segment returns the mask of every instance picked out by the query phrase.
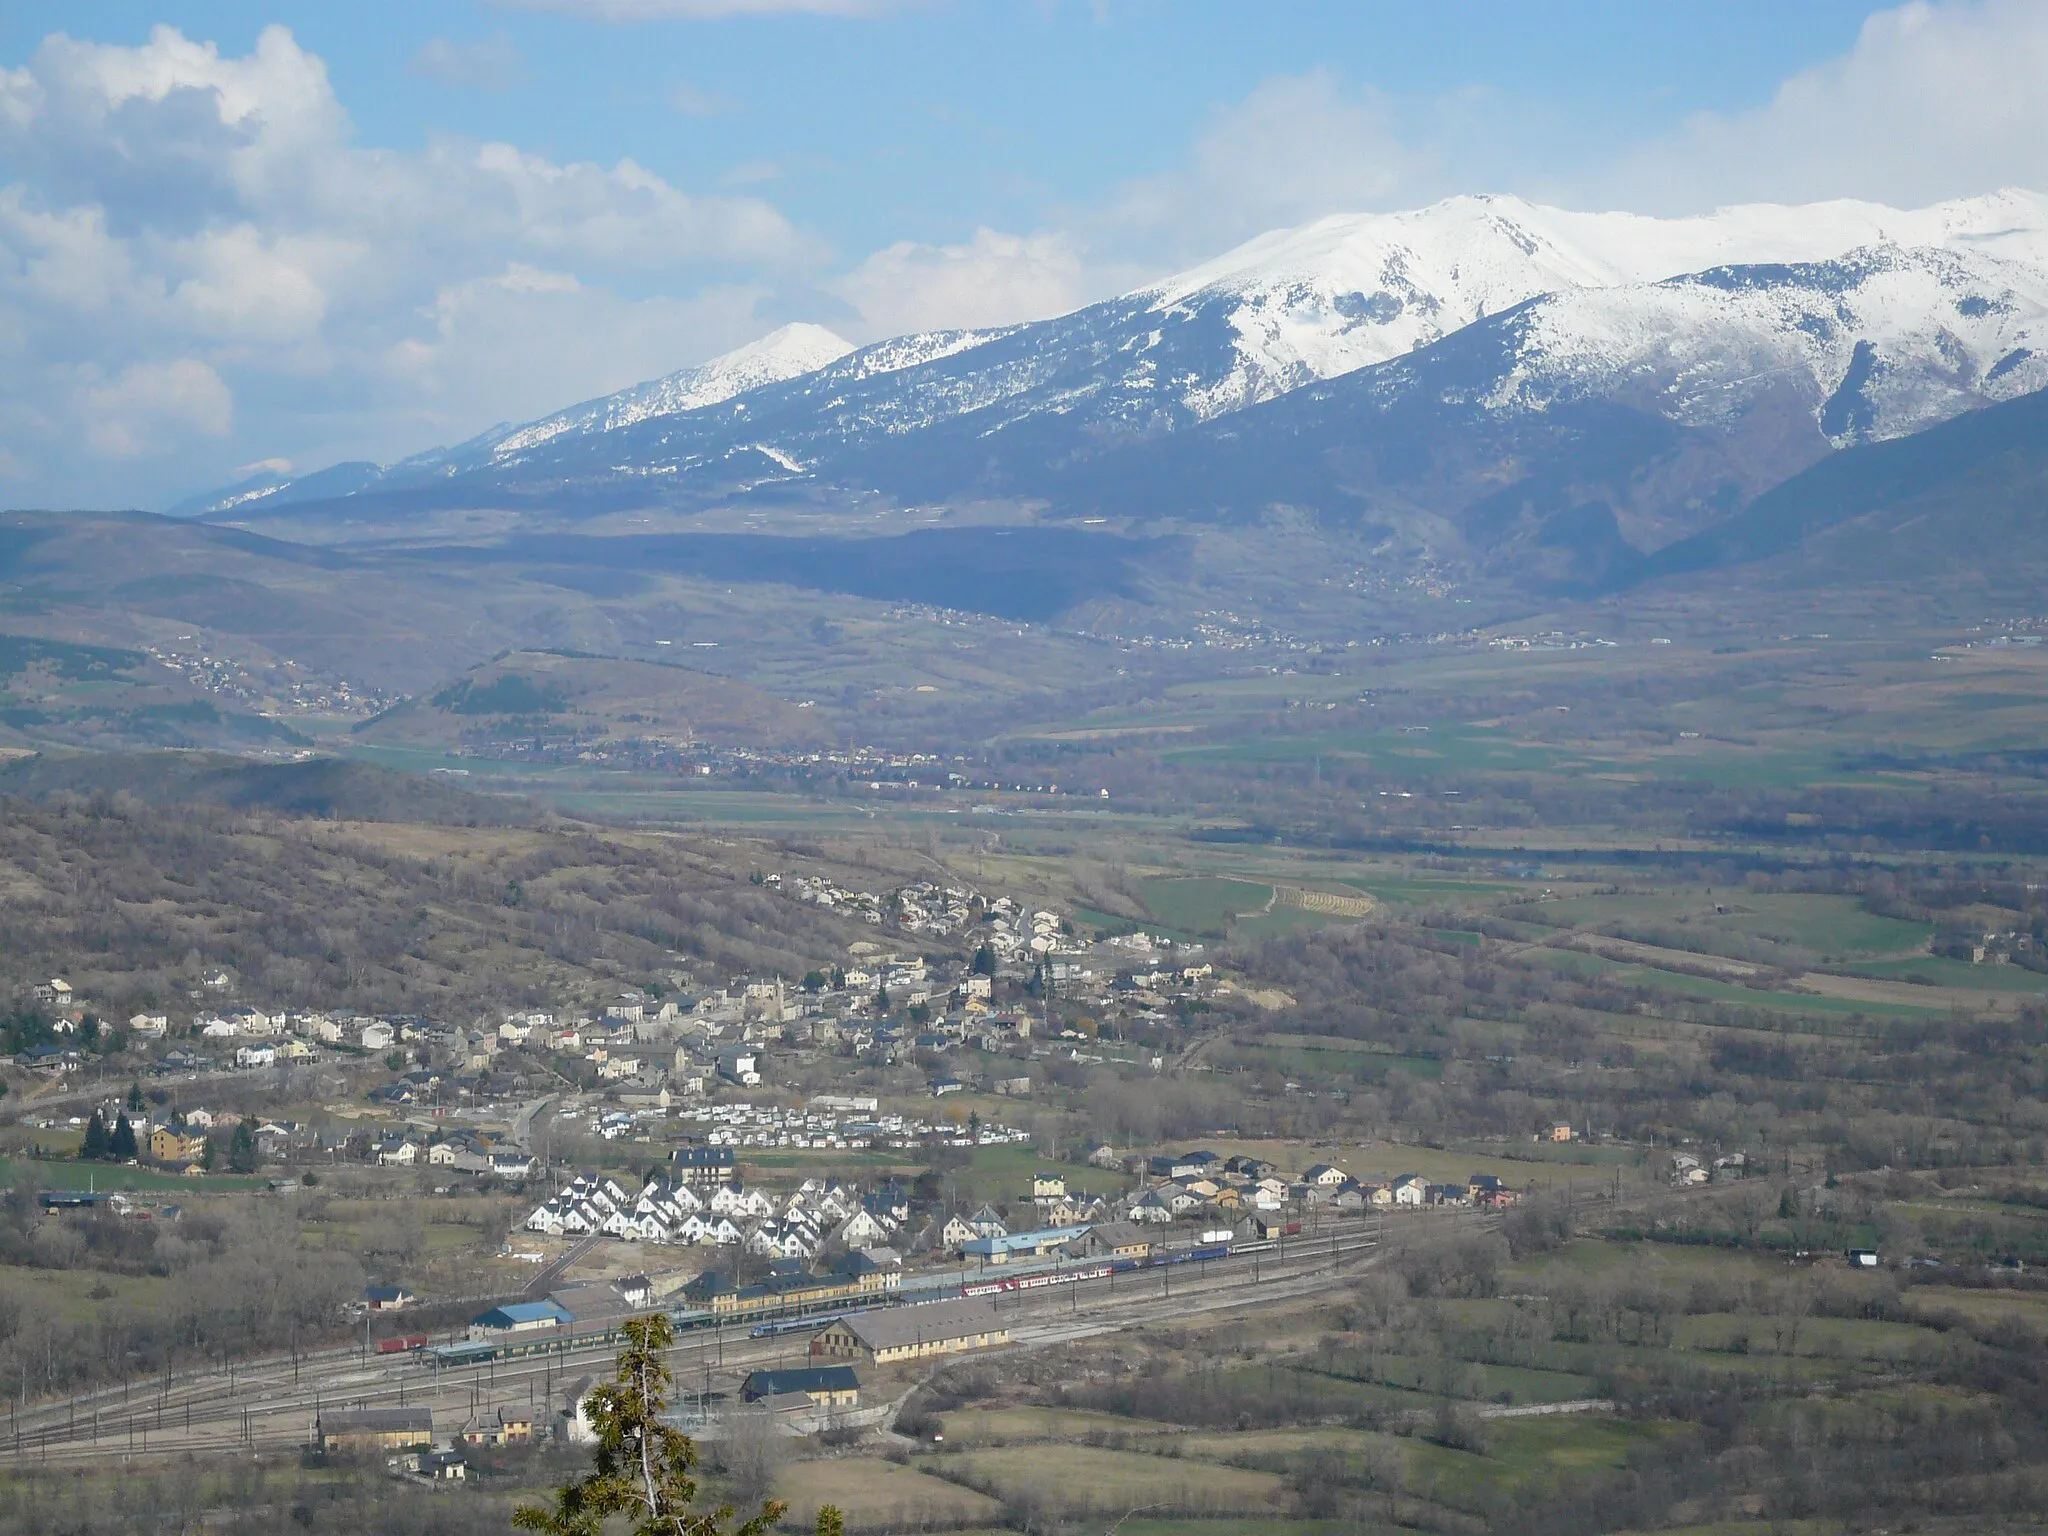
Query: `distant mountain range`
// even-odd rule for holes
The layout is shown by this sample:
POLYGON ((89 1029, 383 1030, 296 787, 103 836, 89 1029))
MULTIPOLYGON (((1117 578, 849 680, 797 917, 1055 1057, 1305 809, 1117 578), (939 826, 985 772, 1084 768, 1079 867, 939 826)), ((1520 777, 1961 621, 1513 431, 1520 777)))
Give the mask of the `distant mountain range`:
POLYGON ((1339 217, 1263 237, 1175 279, 1056 318, 1003 329, 906 336, 856 349, 821 327, 792 326, 705 365, 389 467, 344 464, 308 477, 244 482, 179 509, 239 523, 288 506, 303 514, 484 506, 571 516, 640 506, 811 505, 859 495, 919 503, 1011 501, 1022 515, 1209 522, 1292 508, 1430 558, 1570 592, 1612 584, 1843 447, 1895 439, 2048 386, 2048 196, 2011 190, 1910 212, 1864 203, 1739 207, 1688 220, 1564 212, 1505 197, 1458 198, 1413 212, 1339 217))

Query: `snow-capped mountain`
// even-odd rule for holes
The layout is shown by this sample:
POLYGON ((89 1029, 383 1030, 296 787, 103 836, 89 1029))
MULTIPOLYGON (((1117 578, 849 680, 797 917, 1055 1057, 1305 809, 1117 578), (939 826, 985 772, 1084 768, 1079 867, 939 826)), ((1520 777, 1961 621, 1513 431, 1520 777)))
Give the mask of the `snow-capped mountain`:
MULTIPOLYGON (((1569 457, 1601 448, 1596 421, 1634 446, 1611 459, 1607 502, 1638 548, 1684 533, 1839 445, 1911 433, 1964 411, 2048 385, 2048 197, 2015 190, 1908 212, 1860 202, 1736 207, 1684 220, 1557 210, 1506 197, 1461 197, 1411 212, 1336 217, 1262 237, 1178 277, 1053 319, 996 330, 904 336, 851 350, 828 332, 796 326, 714 363, 394 467, 353 497, 412 489, 442 504, 472 496, 568 511, 641 499, 688 507, 728 496, 875 491, 901 498, 1010 497, 1066 509, 1216 516, 1286 500, 1368 516, 1386 499, 1455 521, 1470 498, 1458 485, 1510 485, 1536 460, 1569 481, 1569 457), (1423 486, 1391 468, 1418 458, 1463 466, 1423 486), (1653 494, 1625 482, 1665 455, 1653 494)), ((299 494, 289 486, 224 514, 238 518, 299 494)))
POLYGON ((2033 268, 1968 250, 1875 246, 1824 261, 1719 267, 1662 281, 1540 295, 1407 353, 1151 442, 1062 461, 1017 481, 1020 492, 1062 508, 1198 520, 1247 517, 1276 504, 1311 510, 1333 525, 1378 529, 1430 554, 1566 586, 1598 583, 1727 516, 1839 447, 1905 437, 1987 405, 2048 389, 2048 284, 2033 268))
MULTIPOLYGON (((433 449, 385 467, 357 461, 298 478, 266 470, 236 484, 191 498, 169 509, 172 515, 197 515, 276 506, 447 477, 490 467, 557 439, 607 433, 649 418, 703 408, 756 389, 814 371, 851 351, 853 345, 822 326, 796 322, 706 362, 521 425, 502 423, 453 447, 433 449)), ((908 361, 923 361, 930 352, 910 353, 908 361)))
POLYGON ((1198 416, 1211 416, 1408 353, 1467 325, 1539 295, 1625 288, 1719 267, 1821 262, 1864 248, 1924 248, 1985 254, 2048 277, 2048 198, 2008 192, 1907 212, 1865 202, 1738 206, 1695 217, 1664 219, 1628 213, 1580 213, 1545 207, 1511 197, 1460 197, 1409 213, 1338 216, 1260 237, 1151 291, 1159 314, 1225 305, 1236 366, 1220 381, 1188 391, 1184 401, 1198 416))
POLYGON ((1809 407, 1822 434, 1835 443, 1902 436, 1976 406, 2048 386, 2048 275, 1968 251, 1886 245, 1862 247, 1829 260, 1765 266, 1724 266, 1658 283, 1549 295, 1532 304, 1517 357, 1490 397, 1496 408, 1541 409, 1560 393, 1617 395, 1639 390, 1661 415, 1689 425, 1709 425, 1740 415, 1764 392, 1790 388, 1809 407))
MULTIPOLYGON (((1893 397, 1922 396, 1930 411, 1883 414, 1866 429, 1878 436, 2026 388, 2025 372, 1990 375, 2030 338, 2048 286, 2048 198, 2013 192, 1909 213, 1861 203, 1736 208, 1689 220, 1562 212, 1507 198, 1459 198, 1413 213, 1336 218, 1259 240, 1169 282, 1039 323, 988 334, 902 339, 855 351, 816 371, 700 411, 649 417, 600 446, 584 437, 525 459, 571 475, 622 462, 666 474, 708 471, 721 480, 739 453, 825 475, 848 453, 863 461, 914 435, 982 460, 1010 460, 1012 442, 1064 458, 1214 420, 1312 384, 1395 360, 1533 299, 1582 301, 1547 308, 1538 346, 1553 375, 1642 383, 1662 352, 1695 413, 1724 369, 1782 342, 1804 352, 1821 381, 1815 412, 1847 373, 1857 339, 1868 340, 1893 397), (1862 310, 1772 293, 1852 284, 1862 310), (1679 290, 1662 287, 1671 279, 1712 273, 1679 290), (1814 273, 1828 262, 1843 263, 1838 278, 1814 273)), ((944 478, 921 472, 915 494, 946 493, 944 478)), ((1502 407, 1517 399, 1512 380, 1502 380, 1502 407)))
POLYGON ((853 345, 824 327, 805 323, 789 324, 758 340, 706 362, 577 406, 495 437, 489 446, 492 459, 507 460, 567 434, 610 433, 651 417, 676 414, 719 403, 750 390, 815 371, 852 351, 853 345))

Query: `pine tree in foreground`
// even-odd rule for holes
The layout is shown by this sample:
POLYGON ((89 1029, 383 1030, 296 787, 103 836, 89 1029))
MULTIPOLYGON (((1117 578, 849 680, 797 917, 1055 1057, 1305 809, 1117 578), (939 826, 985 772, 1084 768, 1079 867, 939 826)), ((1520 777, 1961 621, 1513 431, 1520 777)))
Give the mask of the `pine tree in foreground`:
MULTIPOLYGON (((732 1529, 733 1509, 727 1505, 705 1514, 694 1510, 699 1487, 691 1474, 698 1457, 692 1440, 659 1420, 671 1400, 672 1376, 662 1357, 673 1342, 673 1325, 664 1314, 629 1319, 622 1327, 627 1340, 618 1357, 616 1378, 593 1392, 584 1406, 598 1439, 591 1474, 558 1490, 554 1509, 523 1505, 514 1513, 514 1526, 546 1536, 600 1536, 608 1517, 626 1515, 631 1536, 765 1536, 786 1510, 784 1503, 766 1501, 759 1514, 732 1529)), ((817 1515, 817 1536, 844 1536, 843 1515, 828 1505, 817 1515)))

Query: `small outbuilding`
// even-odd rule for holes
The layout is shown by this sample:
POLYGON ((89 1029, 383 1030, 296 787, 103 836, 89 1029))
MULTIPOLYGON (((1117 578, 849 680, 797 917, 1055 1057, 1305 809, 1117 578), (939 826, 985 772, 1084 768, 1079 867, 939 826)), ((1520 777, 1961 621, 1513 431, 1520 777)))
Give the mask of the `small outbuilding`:
POLYGON ((743 1401, 750 1403, 792 1395, 801 1395, 810 1407, 834 1409, 858 1408, 860 1387, 854 1370, 848 1366, 825 1366, 799 1369, 759 1370, 750 1373, 742 1384, 741 1393, 743 1401))

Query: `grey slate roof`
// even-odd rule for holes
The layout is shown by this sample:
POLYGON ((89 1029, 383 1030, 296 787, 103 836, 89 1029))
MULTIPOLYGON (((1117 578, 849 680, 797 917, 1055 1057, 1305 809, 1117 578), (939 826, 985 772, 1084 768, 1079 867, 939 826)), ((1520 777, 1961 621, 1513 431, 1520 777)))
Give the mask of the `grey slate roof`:
POLYGON ((1003 1329, 991 1304, 979 1298, 962 1298, 858 1313, 845 1319, 846 1325, 867 1349, 879 1351, 978 1334, 999 1332, 1003 1329))

